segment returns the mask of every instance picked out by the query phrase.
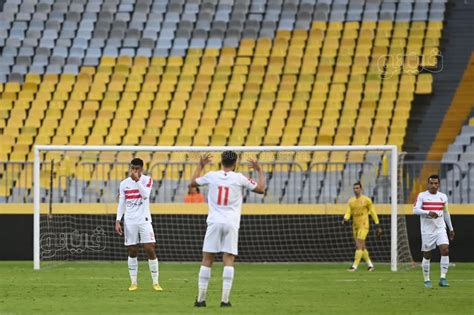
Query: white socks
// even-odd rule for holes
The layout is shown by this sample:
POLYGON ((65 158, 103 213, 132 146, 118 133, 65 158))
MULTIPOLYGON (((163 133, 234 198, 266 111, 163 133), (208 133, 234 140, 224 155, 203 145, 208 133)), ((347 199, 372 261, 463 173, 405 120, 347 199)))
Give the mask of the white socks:
POLYGON ((225 266, 223 270, 223 281, 222 298, 221 302, 227 303, 229 302, 229 298, 232 286, 234 275, 234 267, 229 266, 225 266))
MULTIPOLYGON (((128 266, 131 282, 131 283, 136 285, 137 283, 138 265, 138 261, 137 257, 131 258, 133 257, 128 257, 128 266)), ((157 258, 154 260, 148 260, 151 275, 153 282, 154 285, 159 283, 158 280, 159 273, 158 264, 158 260, 157 258)))
POLYGON ((441 256, 440 263, 441 278, 446 278, 446 275, 448 271, 449 263, 449 256, 441 256))
POLYGON ((197 301, 200 302, 205 301, 209 282, 211 275, 211 268, 203 266, 200 267, 200 268, 198 284, 199 290, 197 301))
POLYGON ((424 279, 424 281, 429 281, 430 279, 430 260, 423 258, 422 263, 422 267, 424 279))
MULTIPOLYGON (((446 275, 448 271, 449 265, 449 256, 441 256, 440 263, 440 271, 441 273, 440 278, 446 278, 446 275)), ((424 281, 429 281, 430 279, 430 274, 429 276, 430 270, 430 260, 423 258, 422 263, 422 267, 423 271, 424 281)))
POLYGON ((159 270, 158 267, 158 259, 156 258, 153 260, 148 260, 149 266, 150 271, 153 283, 153 285, 159 284, 158 283, 159 270))
POLYGON ((131 283, 136 285, 137 283, 138 264, 138 262, 137 257, 131 258, 133 257, 128 257, 128 266, 131 282, 131 283))
MULTIPOLYGON (((205 301, 209 282, 211 275, 211 268, 203 266, 201 265, 199 275, 199 283, 198 281, 199 291, 197 301, 200 302, 205 301)), ((222 302, 228 303, 233 281, 234 275, 234 267, 229 266, 225 266, 223 270, 223 281, 222 298, 222 302)))

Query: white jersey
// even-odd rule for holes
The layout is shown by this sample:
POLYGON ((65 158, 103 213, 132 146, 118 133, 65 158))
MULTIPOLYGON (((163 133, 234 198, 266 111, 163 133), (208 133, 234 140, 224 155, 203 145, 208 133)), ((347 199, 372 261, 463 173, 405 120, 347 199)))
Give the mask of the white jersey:
POLYGON ((447 209, 448 202, 448 198, 444 193, 438 192, 436 194, 432 194, 428 191, 420 192, 414 205, 414 210, 419 212, 420 214, 422 210, 425 214, 420 215, 420 220, 421 234, 435 234, 441 231, 446 231, 446 226, 445 219, 443 215, 444 210, 447 209), (431 218, 428 214, 431 210, 438 214, 438 218, 431 218))
POLYGON ((130 177, 124 180, 120 183, 119 194, 119 203, 117 213, 117 220, 120 220, 125 213, 124 220, 124 224, 140 224, 146 222, 152 222, 151 217, 149 204, 149 200, 153 182, 150 176, 142 175, 139 181, 136 182, 130 177))
POLYGON ((208 185, 209 187, 208 197, 209 213, 207 219, 207 223, 220 223, 229 224, 237 228, 240 226, 241 208, 243 199, 243 187, 249 190, 253 190, 257 187, 257 183, 253 180, 246 177, 242 173, 228 172, 221 171, 213 171, 209 172, 203 176, 196 179, 196 183, 199 185, 208 185))

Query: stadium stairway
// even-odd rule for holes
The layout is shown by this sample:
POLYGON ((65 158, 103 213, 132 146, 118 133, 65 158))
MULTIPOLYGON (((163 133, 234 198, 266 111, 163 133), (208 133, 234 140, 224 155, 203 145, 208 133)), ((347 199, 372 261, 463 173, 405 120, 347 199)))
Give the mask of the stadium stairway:
POLYGON ((474 107, 474 91, 472 88, 474 85, 474 53, 473 51, 468 65, 465 71, 461 81, 457 89, 452 102, 442 122, 441 126, 431 147, 427 156, 427 160, 440 160, 443 152, 444 152, 448 149, 448 145, 454 142, 454 140, 461 130, 464 124, 469 118, 470 113, 474 107))
MULTIPOLYGON (((406 133, 413 136, 405 138, 404 151, 414 154, 407 155, 407 159, 424 161, 426 157, 425 153, 431 151, 432 145, 442 125, 443 120, 452 102, 458 86, 462 78, 471 54, 474 50, 474 42, 473 38, 474 28, 474 3, 462 0, 455 0, 448 3, 446 7, 445 20, 441 45, 441 58, 439 62, 438 74, 434 74, 433 89, 434 93, 428 96, 415 97, 406 133)), ((439 161, 449 141, 437 155, 429 157, 439 161)), ((467 117, 459 117, 461 127, 467 117)))
POLYGON ((472 109, 469 121, 465 126, 463 126, 461 131, 453 143, 449 145, 448 149, 444 155, 442 161, 450 163, 458 163, 459 167, 448 171, 447 177, 453 179, 453 185, 447 188, 448 196, 453 195, 456 197, 464 197, 468 203, 474 202, 474 181, 474 155, 474 108, 472 109))
MULTIPOLYGON (((453 100, 449 107, 446 114, 443 119, 441 126, 426 157, 426 161, 441 161, 451 163, 458 163, 460 166, 460 174, 456 174, 456 181, 455 186, 462 177, 466 177, 465 181, 467 181, 468 163, 473 160, 472 156, 465 154, 466 158, 458 159, 458 157, 451 159, 442 153, 451 151, 452 144, 456 144, 455 139, 464 129, 466 135, 468 134, 467 129, 473 129, 467 126, 463 127, 470 117, 474 106, 474 91, 472 88, 474 85, 474 53, 472 53, 467 67, 460 83, 456 90, 453 100)), ((440 164, 436 164, 427 163, 422 168, 417 184, 411 194, 410 200, 413 202, 417 192, 425 188, 425 179, 431 174, 440 172, 440 164)), ((465 144, 471 145, 470 138, 465 144)), ((469 194, 466 190, 466 196, 469 194)))

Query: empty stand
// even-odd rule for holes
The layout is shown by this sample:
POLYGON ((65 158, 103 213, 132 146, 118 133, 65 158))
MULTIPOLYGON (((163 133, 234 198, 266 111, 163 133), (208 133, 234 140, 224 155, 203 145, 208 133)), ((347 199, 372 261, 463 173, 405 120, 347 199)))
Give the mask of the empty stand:
MULTIPOLYGON (((191 0, 187 1, 115 0, 7 0, 0 18, 0 42, 5 44, 0 56, 1 160, 16 162, 31 161, 33 144, 152 145, 309 145, 392 144, 403 146, 407 122, 415 94, 431 94, 432 73, 418 73, 421 68, 436 67, 446 1, 393 1, 239 0, 235 1, 191 0)), ((292 162, 296 165, 285 180, 270 176, 274 189, 280 192, 279 202, 291 200, 309 202, 300 192, 310 189, 310 179, 306 172, 318 169, 315 183, 318 202, 333 202, 338 198, 344 199, 350 192, 341 180, 343 174, 352 172, 364 181, 373 196, 378 178, 383 176, 381 154, 349 154, 333 153, 310 156, 294 155, 292 162), (358 170, 350 170, 345 166, 347 162, 362 165, 358 170), (293 192, 293 184, 302 189, 293 192)), ((73 156, 68 163, 77 167, 86 163, 110 163, 98 173, 119 179, 112 163, 128 163, 132 154, 102 154, 95 156, 73 156)), ((163 166, 160 175, 170 188, 169 199, 180 193, 176 183, 189 177, 183 170, 163 166)), ((84 190, 96 186, 100 200, 104 183, 95 180, 96 166, 89 171, 70 173, 83 182, 84 190)), ((142 155, 146 163, 157 163, 157 156, 142 155)), ((61 154, 48 154, 47 159, 62 159, 61 154)), ((180 162, 167 155, 161 162, 180 162)), ((4 181, 7 188, 14 188, 16 183, 4 181)))

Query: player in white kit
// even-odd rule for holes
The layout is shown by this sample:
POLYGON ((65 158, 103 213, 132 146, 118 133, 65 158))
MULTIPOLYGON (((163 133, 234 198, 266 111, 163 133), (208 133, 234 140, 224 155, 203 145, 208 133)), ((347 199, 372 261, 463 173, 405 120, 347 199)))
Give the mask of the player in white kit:
POLYGON ((431 288, 432 284, 430 280, 430 267, 431 251, 438 246, 440 251, 441 257, 440 264, 441 274, 439 282, 439 287, 447 287, 448 283, 446 279, 446 275, 448 271, 449 263, 449 241, 454 239, 455 234, 453 228, 448 208, 448 200, 446 195, 438 191, 440 183, 439 175, 431 175, 428 179, 428 190, 424 192, 419 193, 413 209, 414 214, 419 215, 420 219, 423 258, 422 265, 425 287, 431 288), (449 239, 445 228, 449 227, 449 239))
POLYGON ((137 259, 139 248, 138 244, 142 243, 145 251, 148 257, 149 267, 151 273, 153 284, 153 289, 157 291, 163 291, 158 280, 159 273, 158 266, 158 260, 155 251, 155 238, 150 211, 149 200, 153 182, 152 178, 142 174, 144 162, 139 158, 135 158, 131 161, 130 170, 130 176, 120 183, 119 194, 119 202, 115 226, 116 231, 121 237, 124 233, 125 242, 128 250, 128 265, 131 283, 128 291, 134 291, 138 289, 137 283, 138 263, 137 259), (124 215, 124 228, 122 231, 121 220, 124 215))
POLYGON ((234 171, 237 161, 237 154, 231 150, 222 153, 221 160, 222 170, 207 172, 204 176, 199 177, 204 167, 211 162, 211 154, 206 154, 201 158, 200 163, 191 180, 190 187, 208 185, 208 201, 209 211, 207 219, 207 228, 203 244, 203 257, 199 275, 199 291, 195 307, 205 307, 207 290, 211 274, 211 270, 216 254, 222 252, 224 265, 221 307, 230 307, 229 297, 234 276, 234 264, 235 258, 238 254, 238 237, 244 188, 258 194, 263 194, 265 190, 265 176, 257 161, 249 160, 252 168, 259 173, 257 182, 234 171))

